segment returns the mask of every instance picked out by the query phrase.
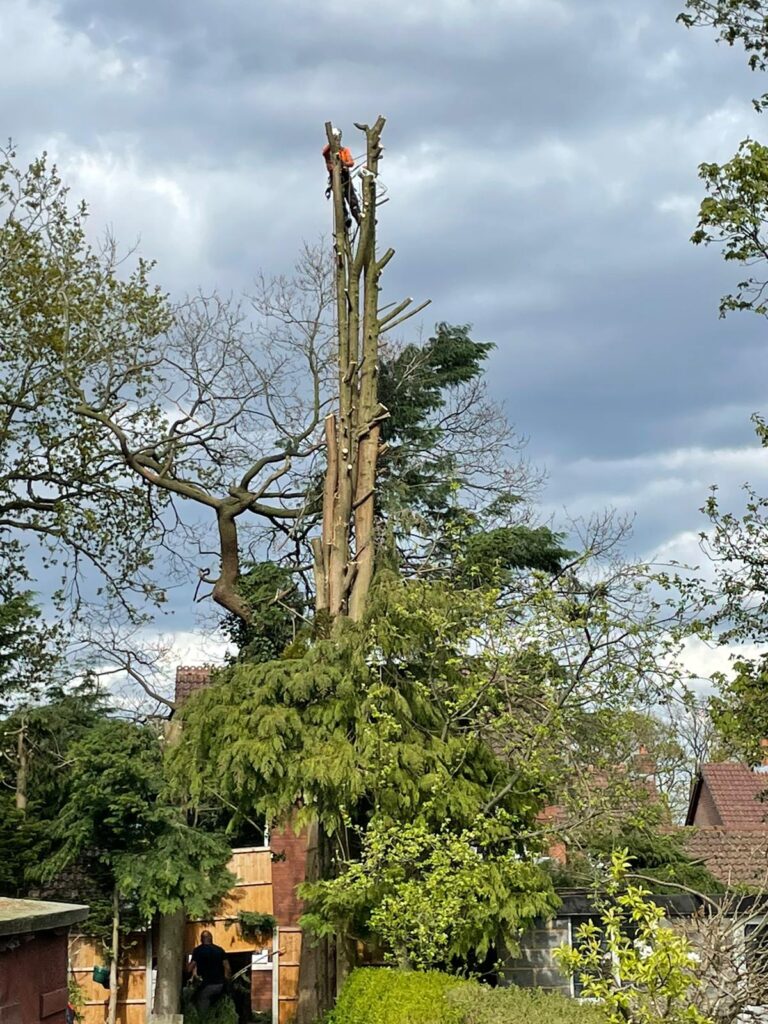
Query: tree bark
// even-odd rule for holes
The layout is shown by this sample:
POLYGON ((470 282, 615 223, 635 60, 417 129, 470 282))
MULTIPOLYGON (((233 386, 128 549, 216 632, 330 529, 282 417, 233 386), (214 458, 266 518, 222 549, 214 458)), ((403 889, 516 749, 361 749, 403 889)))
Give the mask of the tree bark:
MULTIPOLYGON (((315 939, 304 933, 302 939, 299 972, 298 1004, 295 1024, 315 1024, 333 1005, 337 991, 336 968, 336 942, 330 937, 315 939)), ((318 822, 313 822, 308 829, 307 857, 305 875, 306 881, 315 881, 329 875, 331 865, 330 844, 328 837, 318 822)))
POLYGON ((153 1013, 158 1016, 168 1016, 180 1013, 181 980, 183 969, 186 914, 183 908, 173 913, 158 916, 157 975, 153 1004, 153 1013))
POLYGON ((239 593, 237 585, 240 573, 239 546, 236 517, 243 511, 242 503, 238 503, 224 504, 217 508, 217 522, 220 546, 220 573, 214 584, 212 595, 214 601, 226 610, 234 614, 246 623, 251 623, 253 616, 252 609, 239 593))
MULTIPOLYGON (((158 915, 157 977, 153 1005, 153 1013, 158 1016, 172 1015, 180 1013, 181 993, 181 980, 183 968, 186 916, 184 907, 174 912, 158 915)), ((178 745, 181 737, 181 727, 178 719, 172 719, 166 723, 164 732, 166 748, 178 745)))
POLYGON ((116 885, 113 890, 112 903, 112 928, 110 970, 110 985, 108 1005, 107 1024, 116 1024, 118 985, 118 962, 120 953, 119 944, 119 935, 120 913, 119 892, 116 885))
POLYGON ((378 347, 381 324, 378 311, 379 277, 393 253, 390 249, 379 262, 376 258, 376 209, 378 164, 381 153, 380 140, 385 121, 380 116, 372 127, 357 125, 366 134, 366 166, 362 173, 362 216, 356 241, 351 241, 346 225, 338 139, 330 123, 325 124, 332 155, 332 183, 334 202, 334 252, 336 268, 339 397, 337 414, 326 421, 327 462, 324 492, 322 542, 313 547, 317 610, 327 611, 332 618, 361 619, 373 576, 375 560, 374 516, 376 475, 381 420, 388 414, 378 401, 378 347))
POLYGON ((17 738, 17 765, 16 774, 15 805, 17 810, 25 815, 28 802, 29 768, 29 753, 26 742, 27 734, 27 724, 26 719, 22 718, 17 738))

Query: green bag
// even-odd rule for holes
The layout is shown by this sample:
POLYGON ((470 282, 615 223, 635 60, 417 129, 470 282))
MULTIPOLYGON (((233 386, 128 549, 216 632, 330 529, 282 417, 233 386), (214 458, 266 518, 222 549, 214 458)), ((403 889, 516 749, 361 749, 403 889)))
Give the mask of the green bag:
POLYGON ((93 980, 97 983, 108 989, 110 986, 110 970, 107 966, 100 965, 93 966, 92 975, 93 980))

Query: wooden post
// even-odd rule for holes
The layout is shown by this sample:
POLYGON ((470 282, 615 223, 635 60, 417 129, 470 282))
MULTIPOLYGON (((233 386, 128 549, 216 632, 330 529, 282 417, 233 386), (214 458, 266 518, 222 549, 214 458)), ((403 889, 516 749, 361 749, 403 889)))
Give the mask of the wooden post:
POLYGON ((280 991, 279 963, 280 959, 279 940, 279 926, 275 925, 273 933, 272 966, 272 1020, 273 1024, 279 1024, 279 1015, 280 1003, 279 999, 280 991))
POLYGON ((152 926, 152 922, 150 921, 145 933, 145 1021, 149 1024, 152 1016, 153 990, 152 965, 153 957, 152 926))
POLYGON ((24 814, 26 813, 28 801, 29 773, 29 754, 27 746, 27 721, 26 716, 22 716, 17 737, 17 760, 16 771, 15 804, 17 810, 24 814))

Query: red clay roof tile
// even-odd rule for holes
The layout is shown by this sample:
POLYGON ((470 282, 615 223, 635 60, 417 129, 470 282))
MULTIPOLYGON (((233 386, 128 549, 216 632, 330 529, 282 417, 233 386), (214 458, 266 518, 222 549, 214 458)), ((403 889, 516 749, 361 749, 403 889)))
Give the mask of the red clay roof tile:
POLYGON ((727 885, 768 886, 768 827, 763 826, 742 830, 719 827, 708 827, 693 829, 682 829, 686 853, 694 860, 702 862, 716 878, 727 885))
POLYGON ((768 811, 768 803, 761 802, 760 795, 768 791, 768 775, 754 772, 746 765, 734 762, 724 762, 703 765, 701 773, 703 781, 709 791, 721 820, 722 826, 726 828, 745 829, 766 825, 768 811))

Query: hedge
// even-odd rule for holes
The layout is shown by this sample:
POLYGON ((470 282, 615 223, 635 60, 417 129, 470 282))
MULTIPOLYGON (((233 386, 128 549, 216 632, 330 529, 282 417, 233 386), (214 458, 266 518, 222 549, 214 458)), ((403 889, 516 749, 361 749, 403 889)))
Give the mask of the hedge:
POLYGON ((597 1007, 540 991, 512 987, 495 989, 439 972, 405 972, 384 968, 363 968, 353 972, 340 995, 335 1008, 326 1020, 326 1024, 605 1024, 606 1018, 597 1007))
POLYGON ((328 1018, 327 1024, 463 1024, 462 1009, 449 1003, 447 995, 472 984, 439 972, 406 972, 383 968, 364 968, 353 971, 340 994, 335 1008, 328 1018))
POLYGON ((460 1011, 462 1024, 534 1024, 606 1024, 606 1016, 595 1006, 537 989, 523 989, 515 986, 492 989, 487 986, 473 985, 472 990, 464 989, 449 993, 448 998, 452 1005, 460 1011))

